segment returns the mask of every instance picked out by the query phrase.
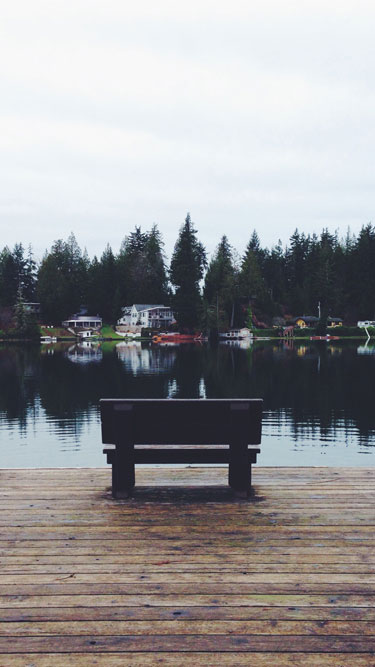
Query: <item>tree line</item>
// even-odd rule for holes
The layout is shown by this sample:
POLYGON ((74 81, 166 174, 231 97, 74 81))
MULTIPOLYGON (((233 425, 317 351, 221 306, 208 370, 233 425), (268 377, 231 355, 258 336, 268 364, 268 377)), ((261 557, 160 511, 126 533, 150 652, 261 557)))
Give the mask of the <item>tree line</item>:
POLYGON ((80 248, 73 233, 65 240, 56 240, 38 264, 34 259, 31 247, 26 250, 20 242, 12 250, 5 246, 0 254, 0 328, 4 328, 4 321, 20 302, 40 302, 43 322, 47 324, 59 324, 85 304, 91 314, 99 313, 105 322, 114 323, 120 316, 122 306, 138 303, 171 305, 180 328, 213 330, 236 326, 262 326, 296 315, 318 314, 318 303, 322 314, 343 317, 347 323, 354 323, 359 319, 375 319, 375 227, 370 223, 364 226, 356 236, 348 232, 344 239, 324 229, 320 235, 294 232, 284 248, 280 241, 270 249, 263 247, 255 230, 249 236, 249 241, 242 256, 232 247, 226 235, 221 238, 210 262, 189 214, 180 228, 169 266, 165 255, 162 235, 156 224, 146 233, 137 227, 125 237, 117 254, 107 245, 101 256, 90 260, 86 251, 80 248))

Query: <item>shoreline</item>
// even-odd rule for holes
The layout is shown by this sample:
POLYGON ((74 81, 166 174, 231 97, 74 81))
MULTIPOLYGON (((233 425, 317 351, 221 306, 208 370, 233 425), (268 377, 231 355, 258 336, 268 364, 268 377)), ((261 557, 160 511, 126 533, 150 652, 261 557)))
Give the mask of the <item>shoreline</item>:
MULTIPOLYGON (((365 336, 356 335, 358 336, 342 336, 327 338, 323 336, 320 340, 305 336, 295 336, 291 337, 275 336, 254 336, 253 341, 280 341, 289 342, 294 341, 317 342, 342 342, 348 340, 375 340, 375 338, 369 338, 365 336)), ((130 337, 112 338, 114 337, 99 337, 101 338, 89 339, 85 339, 91 342, 119 342, 123 341, 128 342, 153 342, 149 337, 134 338, 130 337)), ((54 344, 52 343, 43 343, 39 340, 20 338, 0 338, 0 344, 7 343, 23 343, 39 345, 40 346, 46 344, 54 344)), ((77 337, 56 337, 56 342, 76 342, 77 344, 81 342, 77 337)), ((207 341, 199 341, 202 342, 209 342, 207 341)))

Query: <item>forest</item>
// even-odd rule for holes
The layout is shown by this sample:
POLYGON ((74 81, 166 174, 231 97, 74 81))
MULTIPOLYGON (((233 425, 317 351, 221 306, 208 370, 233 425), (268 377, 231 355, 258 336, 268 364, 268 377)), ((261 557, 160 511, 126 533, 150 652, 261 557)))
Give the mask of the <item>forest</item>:
POLYGON ((218 330, 233 326, 270 326, 298 315, 318 315, 318 303, 323 318, 329 315, 343 318, 346 324, 354 324, 360 319, 375 319, 375 227, 370 223, 364 226, 356 236, 348 232, 343 239, 324 228, 320 235, 300 233, 297 228, 284 248, 280 240, 271 248, 262 247, 256 230, 250 231, 246 248, 241 257, 224 234, 210 260, 189 214, 180 228, 170 263, 165 254, 162 234, 155 224, 147 232, 138 227, 125 237, 117 253, 107 244, 100 257, 90 259, 86 251, 80 248, 73 233, 65 240, 57 239, 39 262, 35 261, 31 246, 26 250, 22 242, 16 243, 13 249, 4 246, 0 254, 0 329, 5 330, 17 319, 17 327, 22 328, 23 302, 40 302, 43 324, 60 324, 63 319, 78 311, 83 303, 91 314, 99 314, 106 323, 114 323, 121 316, 121 307, 135 303, 170 305, 174 310, 178 326, 186 330, 218 330))

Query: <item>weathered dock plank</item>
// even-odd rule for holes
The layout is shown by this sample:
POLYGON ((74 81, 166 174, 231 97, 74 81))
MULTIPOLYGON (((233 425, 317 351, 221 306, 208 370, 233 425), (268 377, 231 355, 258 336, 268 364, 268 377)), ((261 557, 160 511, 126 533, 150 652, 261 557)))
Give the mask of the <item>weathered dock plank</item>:
POLYGON ((270 667, 354 667, 367 667, 373 665, 373 655, 369 653, 357 654, 353 659, 353 654, 305 653, 235 653, 210 653, 194 652, 190 657, 184 652, 169 652, 115 653, 75 653, 73 663, 71 654, 66 655, 60 654, 37 653, 18 655, 0 654, 0 663, 12 667, 36 666, 41 667, 69 667, 73 664, 79 667, 89 667, 93 665, 101 667, 118 667, 122 666, 141 667, 153 667, 157 665, 166 665, 172 667, 183 667, 188 664, 200 667, 231 667, 235 666, 270 667))
POLYGON ((109 469, 0 470, 0 663, 14 667, 31 664, 41 667, 75 665, 216 665, 292 666, 375 665, 375 469, 325 468, 259 468, 254 470, 254 495, 248 500, 235 499, 227 487, 226 468, 141 468, 136 479, 141 483, 134 498, 122 502, 111 499, 109 469))

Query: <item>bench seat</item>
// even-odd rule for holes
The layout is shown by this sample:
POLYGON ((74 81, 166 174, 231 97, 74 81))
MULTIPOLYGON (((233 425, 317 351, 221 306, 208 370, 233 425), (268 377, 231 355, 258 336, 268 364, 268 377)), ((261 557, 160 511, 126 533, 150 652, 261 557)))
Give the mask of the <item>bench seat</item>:
MULTIPOLYGON (((162 447, 156 446, 134 446, 134 464, 185 464, 189 463, 204 464, 229 464, 230 460, 230 448, 225 446, 212 447, 206 446, 198 448, 194 445, 189 447, 185 446, 162 447)), ((115 460, 116 445, 104 447, 103 452, 107 457, 107 463, 112 465, 115 460)), ((248 463, 256 463, 257 454, 260 453, 260 448, 256 446, 248 446, 248 463)))
POLYGON ((118 498, 128 497, 132 494, 135 483, 135 465, 142 464, 228 464, 230 486, 241 495, 249 493, 251 489, 251 465, 256 462, 257 455, 260 451, 261 433, 262 399, 101 399, 100 404, 103 442, 106 446, 103 451, 107 458, 107 463, 112 465, 112 495, 118 498))

